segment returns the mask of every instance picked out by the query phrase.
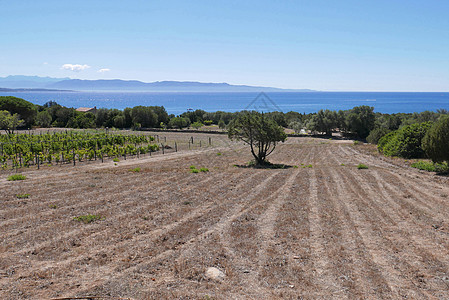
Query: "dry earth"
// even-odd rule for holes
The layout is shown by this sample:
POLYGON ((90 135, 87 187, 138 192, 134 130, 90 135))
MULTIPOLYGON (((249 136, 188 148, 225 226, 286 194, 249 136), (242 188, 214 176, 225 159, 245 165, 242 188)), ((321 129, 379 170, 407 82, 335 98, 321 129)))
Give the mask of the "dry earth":
POLYGON ((290 138, 287 143, 280 145, 270 158, 272 162, 300 166, 283 169, 259 169, 236 167, 250 160, 247 149, 238 144, 228 148, 223 140, 217 147, 121 161, 116 167, 112 162, 47 168, 22 172, 29 177, 24 181, 6 182, 6 172, 0 175, 0 299, 50 299, 91 295, 111 299, 125 298, 136 299, 299 299, 346 299, 449 299, 449 187, 447 178, 421 172, 371 155, 362 147, 340 142, 306 138, 290 138), (214 267, 226 274, 223 279, 212 280, 205 275, 208 267, 214 267), (103 216, 102 220, 87 224, 72 219, 87 214, 103 216), (210 172, 194 174, 189 172, 189 165, 209 168, 210 172), (359 171, 356 167, 360 162, 368 165, 370 169, 359 171), (31 193, 29 199, 17 199, 16 194, 31 193), (141 167, 141 172, 130 172, 134 167, 141 167))

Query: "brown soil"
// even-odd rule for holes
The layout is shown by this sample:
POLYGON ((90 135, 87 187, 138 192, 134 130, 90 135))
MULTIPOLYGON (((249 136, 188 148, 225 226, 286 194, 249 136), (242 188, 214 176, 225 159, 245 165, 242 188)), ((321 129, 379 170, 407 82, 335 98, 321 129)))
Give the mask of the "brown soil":
POLYGON ((234 167, 248 162, 251 158, 246 147, 223 140, 212 147, 122 161, 115 165, 112 161, 23 171, 28 178, 24 181, 8 182, 4 172, 0 181, 0 299, 46 299, 89 296, 138 299, 204 299, 208 297, 218 299, 378 298, 449 299, 449 187, 447 178, 421 172, 370 154, 366 146, 307 138, 289 138, 288 142, 279 146, 270 158, 271 162, 300 166, 283 169, 259 169, 234 167), (226 274, 224 279, 215 281, 204 276, 207 267, 216 267, 226 274), (97 214, 103 219, 87 224, 73 220, 75 216, 97 214), (189 172, 190 165, 209 168, 210 172, 194 174, 189 172), (17 199, 16 194, 32 194, 28 199, 17 199), (368 165, 369 169, 359 170, 355 167, 360 163, 368 165), (130 172, 138 166, 141 172, 130 172))

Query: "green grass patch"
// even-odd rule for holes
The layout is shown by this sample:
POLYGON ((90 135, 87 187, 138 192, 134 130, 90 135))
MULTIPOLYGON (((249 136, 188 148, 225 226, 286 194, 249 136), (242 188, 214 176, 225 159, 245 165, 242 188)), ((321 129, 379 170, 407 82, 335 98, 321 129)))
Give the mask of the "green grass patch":
POLYGON ((19 199, 24 199, 29 198, 30 194, 18 194, 15 196, 19 199))
POLYGON ((204 167, 203 167, 198 170, 201 172, 209 172, 209 169, 204 167))
POLYGON ((368 166, 363 164, 359 164, 358 166, 357 164, 357 169, 368 169, 369 167, 368 166))
POLYGON ((117 158, 115 158, 114 157, 113 162, 119 162, 121 161, 117 158))
POLYGON ((141 170, 141 168, 140 167, 136 167, 136 168, 129 170, 132 172, 140 172, 141 170))
POLYGON ((12 174, 14 175, 10 175, 7 179, 9 181, 25 180, 26 178, 26 176, 21 174, 12 174))
POLYGON ((190 169, 190 172, 193 173, 199 173, 199 170, 195 168, 196 169, 190 169))
POLYGON ((358 145, 361 143, 359 141, 355 140, 353 143, 353 145, 358 145))
POLYGON ((300 168, 296 165, 293 165, 293 168, 300 168))
POLYGON ((221 156, 223 154, 219 152, 218 154, 217 152, 217 156, 221 156))
POLYGON ((102 220, 105 219, 100 216, 96 215, 92 215, 88 214, 90 215, 84 215, 72 218, 76 221, 83 222, 85 224, 91 223, 98 220, 102 220))
POLYGON ((50 203, 49 208, 53 209, 57 209, 57 205, 53 204, 51 204, 50 203))
POLYGON ((345 166, 345 164, 343 163, 339 164, 342 166, 345 166))

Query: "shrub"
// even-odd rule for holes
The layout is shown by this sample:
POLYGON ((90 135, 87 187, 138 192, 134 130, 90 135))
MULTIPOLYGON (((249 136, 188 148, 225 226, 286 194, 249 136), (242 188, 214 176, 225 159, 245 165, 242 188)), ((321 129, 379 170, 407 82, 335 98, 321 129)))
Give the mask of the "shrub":
POLYGON ((363 164, 361 164, 357 165, 357 168, 360 169, 368 169, 368 166, 367 166, 363 164))
POLYGON ((113 161, 114 162, 118 162, 121 161, 117 158, 114 158, 113 161))
POLYGON ((9 181, 25 180, 26 178, 26 176, 21 174, 12 174, 14 175, 10 175, 7 179, 9 181))
POLYGON ((195 168, 194 169, 190 169, 190 172, 193 173, 199 173, 199 170, 195 168))
POLYGON ((433 162, 442 162, 444 161, 449 162, 449 115, 441 117, 428 131, 422 141, 422 147, 429 158, 431 158, 433 162))
POLYGON ((412 164, 411 167, 419 169, 419 170, 423 170, 431 172, 445 172, 449 171, 449 165, 446 163, 435 163, 427 161, 419 161, 412 164))
POLYGON ((378 127, 371 131, 367 138, 367 142, 373 144, 378 144, 378 141, 384 136, 390 132, 390 130, 386 128, 382 127, 378 127))
POLYGON ((426 156, 421 146, 422 140, 431 126, 432 126, 432 122, 426 122, 424 123, 418 123, 406 126, 405 126, 394 132, 394 134, 388 134, 379 140, 378 148, 382 145, 382 151, 385 155, 390 156, 399 156, 405 158, 418 158, 426 156))
POLYGON ((92 215, 88 214, 90 215, 84 215, 76 217, 73 218, 73 220, 82 222, 86 224, 90 223, 95 221, 105 219, 100 216, 96 215, 92 215))
POLYGON ((209 172, 209 169, 204 167, 202 167, 202 169, 201 167, 199 171, 202 172, 209 172))
POLYGON ((136 168, 130 170, 133 172, 140 172, 141 170, 141 168, 140 167, 136 167, 136 168))

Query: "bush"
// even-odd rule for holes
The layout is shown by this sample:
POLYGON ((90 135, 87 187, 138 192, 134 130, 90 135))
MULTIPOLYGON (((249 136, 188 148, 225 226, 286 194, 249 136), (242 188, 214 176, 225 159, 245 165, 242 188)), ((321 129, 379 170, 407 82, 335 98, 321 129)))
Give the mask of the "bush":
POLYGON ((398 130, 388 134, 379 140, 378 145, 378 149, 386 155, 389 156, 397 156, 405 158, 420 158, 425 156, 424 151, 421 146, 422 140, 431 126, 432 126, 432 122, 425 122, 423 123, 419 123, 406 126, 403 127, 398 130))
POLYGON ((141 168, 140 167, 136 167, 136 168, 130 170, 133 172, 140 172, 141 170, 141 168))
POLYGON ((202 167, 202 169, 201 167, 199 171, 202 172, 209 172, 209 169, 204 167, 202 167))
POLYGON ((13 174, 15 175, 11 175, 6 179, 9 181, 25 180, 26 178, 26 176, 21 174, 13 174))
POLYGON ((431 172, 445 172, 449 171, 449 167, 447 163, 441 163, 443 164, 424 161, 419 161, 412 164, 411 167, 416 168, 420 170, 423 170, 431 172))
POLYGON ((390 131, 389 129, 382 127, 378 127, 371 131, 367 138, 367 142, 373 144, 378 144, 379 140, 384 136, 388 134, 390 131))
POLYGON ((442 162, 444 161, 449 162, 449 116, 446 115, 441 117, 428 131, 422 141, 422 147, 429 158, 431 158, 433 162, 442 162))

